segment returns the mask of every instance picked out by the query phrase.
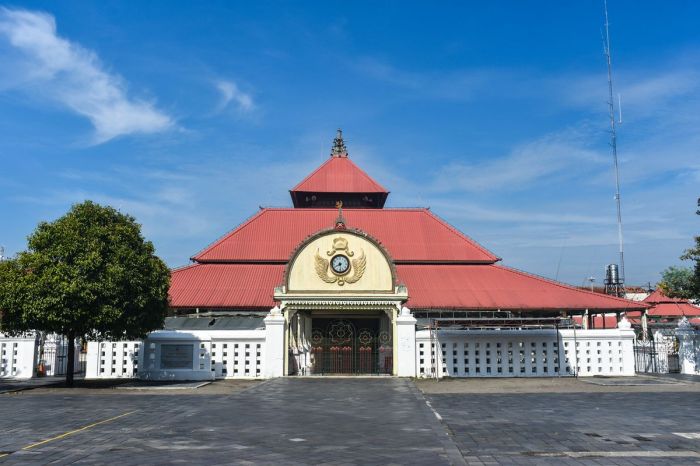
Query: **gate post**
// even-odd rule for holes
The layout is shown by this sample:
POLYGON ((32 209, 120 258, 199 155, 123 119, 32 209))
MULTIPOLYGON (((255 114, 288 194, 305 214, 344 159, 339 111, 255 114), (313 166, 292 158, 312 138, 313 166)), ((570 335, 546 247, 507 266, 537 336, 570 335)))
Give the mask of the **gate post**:
POLYGON ((276 305, 264 319, 266 336, 265 341, 265 356, 264 377, 269 378, 284 376, 285 342, 285 319, 280 310, 276 305))
POLYGON ((396 320, 397 330, 397 354, 398 358, 397 365, 397 376, 404 377, 416 377, 416 324, 417 320, 412 316, 410 311, 407 307, 403 307, 399 316, 396 320))
POLYGON ((678 353, 680 366, 680 372, 684 374, 697 374, 698 356, 698 350, 696 342, 697 337, 697 333, 690 324, 687 318, 683 317, 679 322, 675 332, 677 338, 679 343, 678 353))

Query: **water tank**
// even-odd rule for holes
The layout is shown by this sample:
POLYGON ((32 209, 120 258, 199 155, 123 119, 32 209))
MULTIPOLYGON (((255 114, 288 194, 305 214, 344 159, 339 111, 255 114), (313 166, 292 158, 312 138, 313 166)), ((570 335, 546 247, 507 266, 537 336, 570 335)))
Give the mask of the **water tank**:
POLYGON ((605 271, 605 285, 616 285, 620 284, 620 280, 619 276, 618 265, 616 264, 607 264, 605 271))

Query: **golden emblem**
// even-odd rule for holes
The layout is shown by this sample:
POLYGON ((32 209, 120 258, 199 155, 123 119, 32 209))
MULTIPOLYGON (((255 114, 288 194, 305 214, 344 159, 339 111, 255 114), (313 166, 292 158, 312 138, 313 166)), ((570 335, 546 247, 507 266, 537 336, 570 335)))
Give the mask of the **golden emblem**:
POLYGON ((332 249, 325 253, 331 259, 326 259, 320 256, 318 248, 315 255, 315 270, 320 279, 327 283, 337 283, 340 287, 347 283, 355 283, 363 276, 366 266, 366 257, 362 249, 359 257, 351 259, 355 254, 354 251, 349 250, 347 239, 340 237, 336 237, 333 241, 332 249))

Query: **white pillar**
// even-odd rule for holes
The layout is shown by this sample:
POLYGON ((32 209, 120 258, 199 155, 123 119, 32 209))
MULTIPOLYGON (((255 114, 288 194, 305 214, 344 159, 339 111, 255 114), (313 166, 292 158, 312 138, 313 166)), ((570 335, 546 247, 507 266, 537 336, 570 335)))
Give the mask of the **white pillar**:
MULTIPOLYGON (((88 379, 98 378, 100 375, 99 371, 100 361, 100 342, 96 341, 88 341, 87 352, 87 357, 85 378, 88 379)), ((139 364, 138 368, 142 368, 141 364, 139 364)))
POLYGON ((698 335, 685 316, 679 322, 675 333, 679 342, 679 350, 678 350, 681 374, 697 374, 698 352, 696 343, 698 335))
POLYGON ((622 363, 623 370, 621 375, 634 376, 635 372, 634 345, 634 341, 635 335, 630 322, 626 317, 623 317, 617 325, 620 336, 620 340, 622 343, 622 351, 623 365, 622 363))
POLYGON ((417 320, 413 317, 410 311, 407 307, 403 307, 399 316, 396 320, 397 332, 397 354, 398 358, 396 375, 403 377, 416 377, 416 324, 417 320))
POLYGON ((285 336, 285 319, 280 310, 276 305, 264 319, 266 332, 265 347, 265 356, 264 377, 269 378, 284 376, 285 336))

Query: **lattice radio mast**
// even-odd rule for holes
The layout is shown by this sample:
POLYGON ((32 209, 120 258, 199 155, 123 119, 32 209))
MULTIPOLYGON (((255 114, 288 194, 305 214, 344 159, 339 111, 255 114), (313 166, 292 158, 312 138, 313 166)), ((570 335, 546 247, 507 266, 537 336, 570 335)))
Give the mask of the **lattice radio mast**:
POLYGON ((607 0, 604 0, 605 24, 604 53, 607 63, 608 85, 609 94, 608 97, 608 104, 610 123, 611 146, 614 163, 615 178, 616 186, 615 198, 617 211, 617 217, 619 248, 619 255, 620 267, 619 282, 616 287, 619 290, 623 287, 625 279, 624 254, 623 231, 622 224, 621 205, 620 186, 617 147, 615 112, 613 94, 613 85, 610 41, 607 0))

